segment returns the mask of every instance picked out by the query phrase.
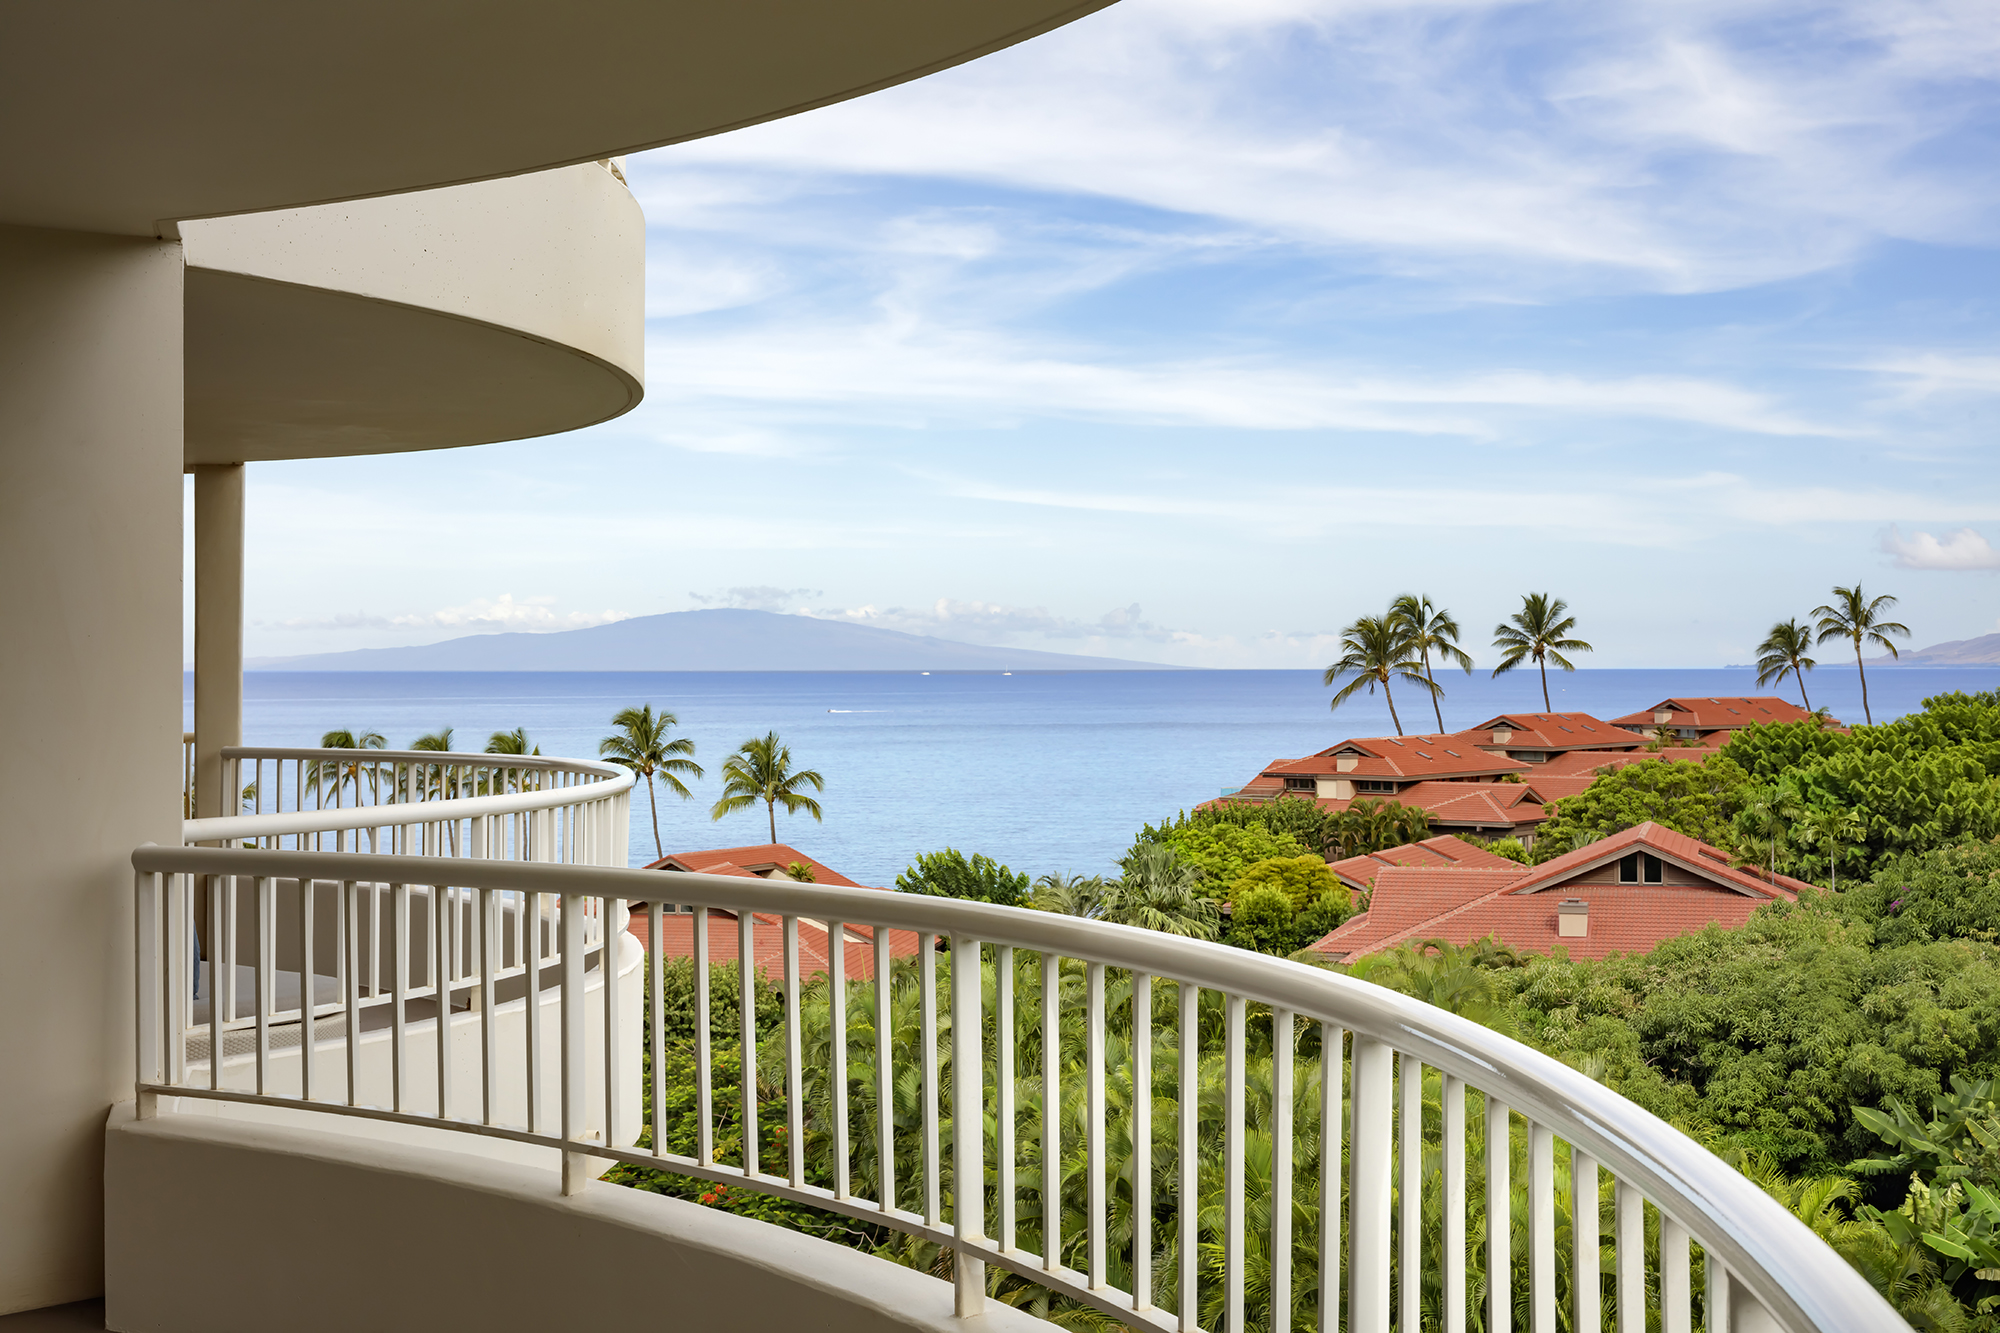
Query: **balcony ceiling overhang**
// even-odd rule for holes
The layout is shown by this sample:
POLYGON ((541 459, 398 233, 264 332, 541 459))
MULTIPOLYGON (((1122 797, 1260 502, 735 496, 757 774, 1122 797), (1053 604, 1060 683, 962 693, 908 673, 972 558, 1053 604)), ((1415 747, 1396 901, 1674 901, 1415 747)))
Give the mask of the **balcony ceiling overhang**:
POLYGON ((171 234, 174 221, 360 198, 570 164, 702 137, 854 97, 1001 49, 1106 6, 1110 0, 667 0, 363 0, 335 5, 276 5, 264 0, 198 0, 176 5, 108 0, 103 3, 10 5, 0 33, 0 223, 142 235, 171 234))
POLYGON ((643 389, 632 373, 581 350, 493 324, 320 288, 190 267, 186 278, 185 461, 191 464, 358 455, 474 445, 568 431, 615 417, 639 403, 643 389))

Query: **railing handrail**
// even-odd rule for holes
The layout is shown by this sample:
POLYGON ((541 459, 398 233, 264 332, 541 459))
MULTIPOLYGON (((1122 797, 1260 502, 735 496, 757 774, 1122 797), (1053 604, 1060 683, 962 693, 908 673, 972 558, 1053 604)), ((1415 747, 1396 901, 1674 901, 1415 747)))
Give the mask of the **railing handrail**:
MULTIPOLYGON (((210 843, 292 834, 304 834, 440 823, 471 818, 529 813, 610 799, 630 790, 637 779, 629 769, 592 765, 608 771, 609 777, 588 784, 479 797, 458 797, 183 820, 183 842, 210 843)), ((370 751, 322 752, 317 753, 383 753, 370 751)))
POLYGON ((221 748, 221 759, 332 760, 354 760, 391 761, 463 767, 512 768, 564 771, 607 777, 631 771, 616 765, 592 760, 552 756, 421 750, 394 750, 363 748, 238 746, 221 748))
POLYGON ((691 873, 676 874, 668 887, 651 871, 528 863, 354 854, 148 846, 133 853, 132 864, 142 874, 197 874, 434 884, 443 876, 454 887, 651 901, 667 893, 680 905, 854 922, 1039 951, 1194 984, 1339 1027, 1417 1058, 1529 1116, 1609 1168, 1696 1237, 1789 1333, 1878 1333, 1901 1322, 1872 1286, 1775 1199, 1683 1133, 1580 1072, 1514 1039, 1386 988, 1285 960, 1153 931, 1043 912, 926 896, 691 873))

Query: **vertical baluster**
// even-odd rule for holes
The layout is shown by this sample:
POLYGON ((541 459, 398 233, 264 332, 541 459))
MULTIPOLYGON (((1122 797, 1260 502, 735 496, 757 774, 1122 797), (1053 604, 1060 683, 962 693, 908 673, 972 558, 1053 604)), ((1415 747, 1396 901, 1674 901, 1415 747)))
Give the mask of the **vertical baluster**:
POLYGON ((1512 1320, 1511 1219, 1511 1112, 1507 1106, 1489 1095, 1485 1099, 1486 1204, 1487 1228, 1487 1333, 1508 1333, 1512 1320))
POLYGON ((525 1017, 527 1115, 529 1132, 543 1132, 546 1124, 542 1103, 544 1075, 541 964, 544 951, 542 936, 542 893, 534 892, 520 894, 518 910, 521 926, 517 931, 517 948, 524 950, 527 979, 525 1017))
POLYGON ((206 877, 210 912, 209 950, 210 1074, 210 1088, 221 1088, 223 1044, 223 1010, 218 961, 223 955, 221 941, 223 926, 223 892, 219 877, 206 877))
POLYGON ((967 1253, 967 1245, 985 1240, 984 1087, 981 946, 979 940, 956 934, 951 938, 951 1033, 954 1200, 954 1234, 960 1244, 954 1257, 955 1314, 962 1319, 980 1314, 984 1308, 985 1264, 967 1253))
POLYGON ((1178 1001, 1177 1041, 1178 1049, 1177 1097, 1179 1116, 1178 1127, 1177 1248, 1179 1260, 1179 1328, 1182 1333, 1194 1333, 1199 1327, 1197 1288, 1199 1173, 1197 1142, 1199 1107, 1198 1061, 1199 1057, 1198 987, 1186 980, 1177 981, 1178 1001))
POLYGON ((1063 1187, 1060 1062, 1061 1056, 1060 1002, 1059 997, 1060 965, 1058 955, 1046 950, 1041 953, 1042 1023, 1041 1163, 1043 1211, 1043 1268, 1051 1272, 1061 1267, 1061 1199, 1063 1187))
POLYGON ((1245 1001, 1239 994, 1225 994, 1225 1082, 1226 1112, 1224 1158, 1224 1233, 1225 1333, 1241 1333, 1244 1328, 1245 1171, 1245 1001))
POLYGON ((830 1056, 828 1069, 830 1110, 833 1136, 834 1192, 836 1199, 846 1199, 851 1193, 849 1102, 849 1051, 845 962, 846 932, 844 922, 830 921, 826 926, 829 996, 830 1056))
MULTIPOLYGON (((1703 1261, 1703 1298, 1704 1321, 1706 1333, 1732 1333, 1730 1280, 1728 1272, 1716 1254, 1704 1246, 1703 1261)), ((1595 1333, 1597 1326, 1593 1324, 1591 1333, 1595 1333)))
POLYGON ((1380 1333, 1390 1325, 1391 1133, 1393 1087, 1392 1055, 1389 1046, 1355 1035, 1351 1067, 1350 1209, 1349 1320, 1351 1333, 1380 1333))
POLYGON ((924 1167, 924 1217, 928 1226, 938 1227, 941 1216, 941 1172, 939 1130, 939 1100, 937 1046, 936 935, 920 932, 918 956, 920 989, 923 1159, 924 1167))
MULTIPOLYGON (((561 981, 558 1009, 560 1018, 560 1132, 565 1144, 562 1163, 562 1194, 577 1195, 586 1188, 590 1177, 588 1155, 573 1149, 587 1134, 587 1014, 585 992, 584 900, 581 895, 566 893, 559 898, 561 981)), ((609 1139, 608 1123, 603 1138, 609 1139)))
POLYGON ((315 882, 309 875, 300 877, 300 1025, 301 1099, 308 1102, 314 1100, 315 1090, 317 997, 315 958, 315 882))
POLYGON ((341 881, 340 886, 340 907, 342 927, 342 990, 345 1001, 344 1053, 345 1057, 346 1101, 349 1106, 359 1105, 358 1095, 361 1022, 360 1011, 361 970, 358 956, 354 956, 359 948, 357 885, 354 881, 341 881))
POLYGON ((1292 1333, 1292 1238, 1294 1067, 1294 1016, 1290 1010, 1275 1009, 1272 1016, 1271 1132, 1271 1171, 1270 1192, 1271 1232, 1270 1251, 1271 1333, 1292 1333))
POLYGON ((890 931, 885 926, 872 927, 875 1014, 873 1022, 876 1087, 878 1201, 882 1212, 892 1211, 896 1205, 894 1142, 893 1056, 894 1036, 892 1027, 890 931))
MULTIPOLYGON (((134 871, 134 910, 135 1082, 141 1086, 158 1080, 156 1061, 157 1049, 153 1041, 158 1013, 158 937, 153 920, 153 910, 157 897, 158 876, 134 871)), ((155 1101, 151 1094, 142 1092, 137 1097, 138 1118, 151 1118, 155 1101)))
POLYGON ((259 876, 252 881, 255 897, 254 920, 256 947, 254 990, 255 1052, 255 1090, 260 1095, 267 1094, 270 1050, 270 1016, 275 966, 274 951, 275 880, 259 876))
POLYGON ((1572 1143, 1571 1157, 1573 1258, 1571 1274, 1574 1302, 1571 1333, 1601 1333, 1601 1303, 1599 1260, 1601 1233, 1597 1163, 1572 1143))
MULTIPOLYGON (((239 1017, 237 989, 238 941, 240 916, 237 891, 237 877, 225 876, 220 882, 225 885, 225 914, 224 927, 220 943, 221 965, 219 970, 213 961, 218 950, 211 949, 211 978, 218 970, 222 973, 220 985, 215 987, 215 995, 225 998, 224 1020, 232 1022, 239 1017)), ((219 1061, 219 1049, 214 1053, 219 1061)))
POLYGON ((451 1091, 451 1040, 450 925, 453 912, 451 889, 444 885, 432 885, 430 891, 432 914, 432 933, 428 964, 436 1004, 437 1116, 441 1119, 450 1119, 451 1091))
POLYGON ((392 897, 391 922, 393 954, 392 973, 392 1110, 405 1111, 406 1074, 405 1067, 406 1007, 409 982, 409 940, 408 885, 399 883, 391 886, 392 897))
POLYGON ((647 969, 648 991, 648 1036, 651 1054, 651 1133, 653 1154, 657 1157, 665 1153, 664 1117, 666 1090, 665 1074, 663 986, 663 956, 664 952, 662 903, 655 899, 648 903, 647 969))
POLYGON ((1152 1306, 1153 1241, 1151 1228, 1153 1151, 1152 1110, 1152 977, 1145 973, 1133 973, 1131 982, 1132 1138, 1132 1215, 1131 1284, 1133 1309, 1144 1311, 1152 1306))
POLYGON ((1398 1327, 1414 1331, 1418 1326, 1421 1305, 1422 1203, 1422 1151, 1423 1064, 1407 1052, 1398 1056, 1400 1105, 1397 1163, 1399 1172, 1398 1194, 1399 1234, 1398 1327))
POLYGON ((372 883, 369 887, 369 993, 371 998, 379 996, 382 991, 380 975, 381 953, 381 910, 380 885, 372 883))
POLYGON ((1015 1035, 1014 953, 1011 946, 995 946, 996 1005, 996 1185, 1000 1249, 1009 1252, 1017 1248, 1017 1208, 1015 1162, 1016 1118, 1014 1049, 1015 1035))
POLYGON ((696 1016, 697 1070, 698 1161, 705 1167, 714 1164, 711 1030, 709 986, 710 971, 709 908, 696 906, 693 913, 693 945, 696 1016))
POLYGON ((1690 1241, 1687 1230, 1662 1210, 1659 1229, 1661 1333, 1691 1333, 1690 1241))
POLYGON ((1440 1264, 1444 1326, 1443 1333, 1466 1333, 1466 1275, 1467 1263, 1465 1222, 1466 1200, 1465 1144, 1466 1128, 1465 1084, 1457 1077, 1441 1075, 1442 1237, 1440 1264))
POLYGON ((634 1138, 629 1126, 621 1118, 624 1066, 622 1060, 623 1037, 622 1032, 623 1010, 618 998, 618 965, 619 941, 611 929, 623 908, 623 899, 606 897, 592 900, 592 905, 598 909, 597 938, 604 1009, 604 1105, 603 1142, 608 1146, 629 1147, 634 1138))
POLYGON ((756 981, 754 913, 746 909, 738 912, 741 1085, 742 1166, 746 1176, 757 1174, 758 1164, 758 1110, 756 1101, 756 981))
POLYGON ((192 1021, 194 977, 189 975, 199 968, 199 960, 195 956, 197 934, 193 918, 194 878, 189 875, 172 875, 167 878, 167 942, 166 971, 168 979, 165 1060, 166 1081, 177 1085, 186 1081, 186 1032, 192 1021))
POLYGON ((1105 1124, 1106 1102, 1105 1073, 1105 967, 1093 961, 1086 965, 1086 1065, 1087 1081, 1085 1133, 1087 1264, 1088 1283, 1093 1290, 1104 1286, 1106 1279, 1106 1178, 1105 1124))
POLYGON ((1638 1190, 1621 1178, 1614 1181, 1615 1304, 1617 1333, 1647 1333, 1644 1216, 1644 1199, 1638 1190))
POLYGON ((1537 1123, 1529 1122, 1530 1333, 1556 1333, 1555 1248, 1553 1135, 1549 1129, 1537 1123))
POLYGON ((804 1185, 803 1076, 799 997, 800 973, 797 916, 788 914, 781 918, 785 1023, 785 1073, 787 1097, 786 1128, 789 1182, 795 1189, 804 1185))
MULTIPOLYGON (((498 1096, 497 1080, 498 1058, 496 1039, 497 1023, 495 1009, 496 933, 494 891, 482 887, 478 892, 479 930, 479 989, 481 1060, 481 1106, 482 1124, 495 1125, 498 1096)), ((534 1007, 531 999, 526 1011, 532 1022, 534 1007)))
POLYGON ((1342 1259, 1341 1190, 1344 1055, 1345 1035, 1342 1029, 1324 1023, 1320 1025, 1321 1046, 1319 1211, 1318 1264, 1319 1292, 1318 1333, 1340 1333, 1340 1267, 1342 1259))

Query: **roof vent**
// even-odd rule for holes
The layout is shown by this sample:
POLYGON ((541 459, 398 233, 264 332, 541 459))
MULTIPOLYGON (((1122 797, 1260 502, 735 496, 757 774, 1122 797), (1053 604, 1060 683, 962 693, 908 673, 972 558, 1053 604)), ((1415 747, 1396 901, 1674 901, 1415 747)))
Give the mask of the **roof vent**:
POLYGON ((1582 899, 1565 899, 1558 905, 1558 936, 1566 938, 1587 938, 1589 905, 1582 899))

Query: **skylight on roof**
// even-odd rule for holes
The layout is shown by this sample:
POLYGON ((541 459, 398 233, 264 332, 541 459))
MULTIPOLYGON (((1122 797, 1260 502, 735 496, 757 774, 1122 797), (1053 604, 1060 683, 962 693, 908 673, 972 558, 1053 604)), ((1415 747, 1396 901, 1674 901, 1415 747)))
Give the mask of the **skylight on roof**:
POLYGON ((1451 750, 1447 749, 1445 753, 1455 758, 1459 756, 1456 751, 1451 750))

